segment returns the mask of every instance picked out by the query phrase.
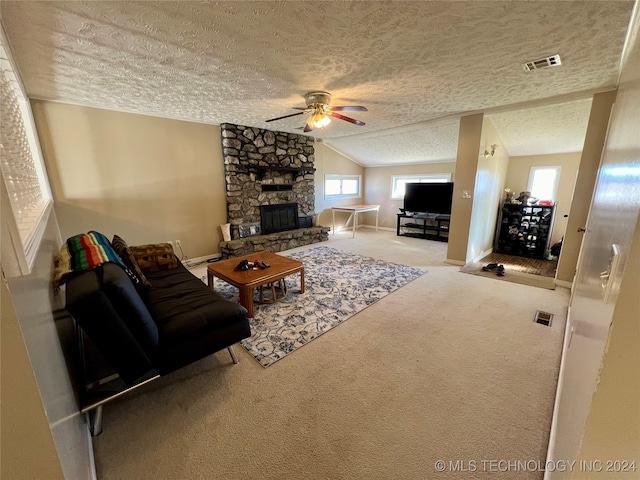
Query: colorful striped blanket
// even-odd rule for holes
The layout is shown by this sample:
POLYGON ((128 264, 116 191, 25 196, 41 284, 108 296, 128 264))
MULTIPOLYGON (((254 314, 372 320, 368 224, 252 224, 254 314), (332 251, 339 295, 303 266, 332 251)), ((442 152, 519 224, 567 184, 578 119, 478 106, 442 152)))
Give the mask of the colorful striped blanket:
POLYGON ((108 239, 102 234, 98 232, 92 231, 87 234, 80 234, 69 238, 62 247, 60 253, 55 260, 54 281, 54 285, 58 287, 63 284, 70 275, 80 272, 92 269, 107 262, 112 262, 120 265, 127 271, 126 267, 111 245, 108 239))

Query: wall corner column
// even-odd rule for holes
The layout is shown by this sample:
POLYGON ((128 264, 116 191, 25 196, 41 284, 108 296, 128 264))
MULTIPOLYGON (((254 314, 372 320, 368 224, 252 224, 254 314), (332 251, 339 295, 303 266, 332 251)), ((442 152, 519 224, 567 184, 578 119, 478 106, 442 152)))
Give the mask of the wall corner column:
POLYGON ((557 269, 556 280, 569 283, 573 282, 584 233, 577 230, 585 227, 587 221, 605 142, 611 113, 616 97, 616 91, 594 94, 580 162, 572 199, 567 225, 557 269))
POLYGON ((473 200, 480 148, 484 113, 480 113, 462 117, 460 121, 453 196, 450 228, 447 255, 447 261, 456 264, 463 264, 467 262, 467 255, 472 212, 473 200), (468 191, 468 196, 464 194, 468 191))

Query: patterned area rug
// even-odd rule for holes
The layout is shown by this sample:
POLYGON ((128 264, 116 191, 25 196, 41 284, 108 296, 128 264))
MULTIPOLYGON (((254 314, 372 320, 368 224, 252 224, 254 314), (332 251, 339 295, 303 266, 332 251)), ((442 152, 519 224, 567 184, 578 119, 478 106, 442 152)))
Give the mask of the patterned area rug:
MULTIPOLYGON (((289 293, 285 299, 278 303, 267 305, 256 305, 254 318, 250 319, 252 336, 242 341, 242 345, 262 366, 267 367, 311 341, 392 292, 426 273, 425 269, 390 263, 326 247, 318 247, 287 255, 303 262, 305 269, 305 294, 299 294, 299 273, 286 278, 289 293)), ((216 279, 216 291, 229 299, 238 299, 238 289, 216 279)))

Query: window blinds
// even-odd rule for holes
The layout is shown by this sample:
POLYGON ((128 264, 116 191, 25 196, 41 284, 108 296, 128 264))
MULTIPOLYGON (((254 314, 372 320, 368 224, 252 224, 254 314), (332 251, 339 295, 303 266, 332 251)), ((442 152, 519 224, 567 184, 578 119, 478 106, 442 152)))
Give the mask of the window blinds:
MULTIPOLYGON (((4 185, 11 207, 12 218, 2 219, 7 221, 22 274, 29 273, 39 246, 46 223, 47 215, 51 202, 51 198, 28 102, 11 61, 4 36, 0 45, 0 110, 1 114, 0 143, 0 168, 4 185)), ((9 212, 3 208, 3 215, 7 216, 9 212)))

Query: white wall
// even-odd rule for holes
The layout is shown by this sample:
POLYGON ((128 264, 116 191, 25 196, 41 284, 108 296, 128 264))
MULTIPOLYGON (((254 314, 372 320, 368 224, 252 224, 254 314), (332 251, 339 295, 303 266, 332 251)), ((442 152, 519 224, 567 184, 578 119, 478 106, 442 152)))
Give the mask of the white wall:
MULTIPOLYGON (((58 254, 61 243, 56 216, 52 213, 49 220, 31 275, 11 278, 8 282, 11 299, 30 361, 29 365, 11 362, 21 362, 20 358, 16 357, 7 362, 3 354, 2 362, 3 378, 5 369, 29 369, 33 371, 41 399, 39 408, 25 399, 22 414, 36 418, 44 411, 65 479, 90 479, 93 469, 90 442, 84 416, 80 415, 72 381, 68 369, 64 351, 68 347, 73 347, 71 336, 72 330, 69 318, 62 313, 63 297, 54 295, 51 283, 54 256, 58 254)), ((46 458, 48 452, 37 452, 37 444, 24 445, 23 462, 31 462, 30 457, 41 454, 46 458)), ((3 428, 2 441, 20 442, 20 438, 5 438, 6 433, 3 428)), ((2 259, 11 246, 2 242, 2 259)), ((51 474, 38 478, 56 478, 56 472, 52 469, 51 474)))
POLYGON ((489 119, 485 117, 483 121, 480 148, 481 152, 477 163, 477 167, 467 250, 466 261, 478 260, 492 250, 496 228, 498 210, 505 197, 504 192, 505 179, 509 162, 509 157, 505 149, 501 147, 502 141, 489 119), (484 150, 491 151, 491 145, 497 145, 494 156, 484 157, 484 150))
MULTIPOLYGON (((576 384, 589 387, 584 390, 590 395, 578 404, 568 396, 566 404, 570 428, 565 429, 569 439, 563 446, 575 447, 570 438, 572 432, 585 432, 581 439, 579 460, 636 460, 636 471, 619 472, 604 471, 593 473, 576 471, 573 479, 637 478, 640 474, 640 315, 640 197, 640 137, 637 132, 640 121, 640 10, 636 10, 634 31, 627 61, 622 72, 599 173, 575 282, 570 321, 575 327, 575 345, 594 345, 582 353, 598 361, 591 370, 566 371, 567 380, 577 379, 580 383, 567 381, 567 389, 576 384), (610 247, 612 243, 618 244, 621 252, 620 271, 611 278, 612 290, 608 303, 602 302, 600 273, 609 265, 610 247), (589 407, 585 425, 582 414, 584 404, 589 407)), ((567 356, 574 347, 572 343, 567 356)))
MULTIPOLYGON (((570 461, 578 459, 607 461, 626 460, 640 462, 640 424, 639 420, 640 390, 637 353, 640 349, 638 279, 640 264, 638 253, 638 222, 640 218, 640 139, 638 132, 640 105, 640 11, 636 9, 632 25, 631 43, 622 72, 599 169, 574 283, 567 326, 570 335, 562 358, 559 390, 552 427, 549 458, 570 461), (610 276, 611 292, 606 300, 601 273, 608 270, 611 258, 612 244, 618 245, 620 252, 619 270, 610 276)), ((639 472, 608 472, 605 464, 602 472, 587 472, 578 468, 572 472, 547 472, 546 479, 636 478, 639 472)), ((588 127, 585 143, 599 144, 602 137, 590 138, 588 127)))
MULTIPOLYGON (((640 235, 640 216, 637 220, 633 243, 629 252, 630 262, 621 283, 619 298, 615 308, 607 350, 603 359, 597 389, 593 397, 579 456, 579 461, 594 465, 594 460, 623 460, 636 461, 636 471, 620 472, 620 478, 638 476, 640 465, 640 331, 638 317, 640 309, 640 235)), ((572 478, 576 480, 601 479, 611 478, 613 472, 606 472, 607 464, 602 464, 602 471, 591 472, 578 468, 572 478)))
POLYGON ((3 434, 0 438, 0 477, 10 479, 32 478, 65 479, 42 403, 38 388, 9 292, 3 275, 0 291, 1 313, 0 332, 0 364, 2 368, 0 379, 0 430, 3 434))

